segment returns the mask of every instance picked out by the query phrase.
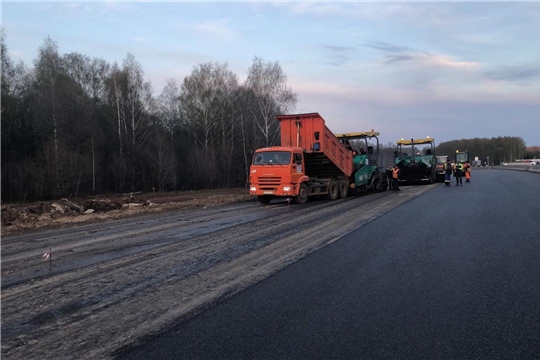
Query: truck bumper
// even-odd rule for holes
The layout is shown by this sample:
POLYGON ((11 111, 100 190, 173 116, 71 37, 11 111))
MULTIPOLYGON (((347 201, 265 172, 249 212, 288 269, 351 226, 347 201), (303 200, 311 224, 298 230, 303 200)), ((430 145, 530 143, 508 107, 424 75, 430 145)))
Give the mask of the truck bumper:
POLYGON ((286 184, 275 186, 262 185, 256 184, 251 184, 250 187, 250 194, 257 196, 268 196, 285 197, 294 196, 298 195, 298 185, 292 184, 286 184))

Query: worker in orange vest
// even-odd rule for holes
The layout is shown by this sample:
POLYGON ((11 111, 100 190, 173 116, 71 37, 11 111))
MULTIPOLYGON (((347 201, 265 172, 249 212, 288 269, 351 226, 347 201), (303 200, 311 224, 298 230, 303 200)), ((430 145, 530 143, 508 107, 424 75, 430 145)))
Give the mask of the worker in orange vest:
POLYGON ((466 180, 465 182, 470 182, 471 174, 470 176, 471 168, 471 167, 468 161, 467 160, 464 164, 464 169, 466 180))
POLYGON ((393 190, 394 191, 400 191, 398 184, 399 174, 400 169, 399 168, 397 164, 394 167, 392 174, 393 190))

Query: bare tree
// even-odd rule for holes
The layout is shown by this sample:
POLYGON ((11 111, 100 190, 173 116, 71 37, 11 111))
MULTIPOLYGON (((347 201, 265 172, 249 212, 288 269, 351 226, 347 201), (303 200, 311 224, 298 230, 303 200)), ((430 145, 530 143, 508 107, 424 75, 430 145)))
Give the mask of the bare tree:
POLYGON ((123 70, 127 77, 126 105, 130 126, 130 132, 132 151, 134 151, 144 143, 150 133, 150 128, 148 123, 149 115, 154 105, 152 94, 152 88, 149 82, 144 82, 144 72, 140 63, 136 61, 134 56, 129 52, 123 64, 123 70))
POLYGON ((86 129, 91 155, 92 177, 92 192, 96 192, 96 143, 102 137, 99 135, 101 131, 98 124, 97 119, 99 115, 100 108, 105 101, 106 80, 109 75, 110 67, 108 63, 102 59, 94 58, 76 53, 71 53, 64 56, 64 60, 67 72, 83 91, 85 96, 85 110, 82 114, 85 120, 83 125, 86 129))
POLYGON ((297 94, 292 91, 287 85, 287 78, 280 66, 279 62, 266 62, 260 58, 254 57, 252 66, 249 69, 245 86, 252 90, 255 98, 255 103, 250 106, 252 116, 255 125, 262 135, 264 140, 264 145, 269 146, 273 144, 277 141, 279 134, 279 124, 277 123, 276 116, 294 110, 297 100, 297 94))
POLYGON ((228 137, 234 129, 231 123, 231 107, 234 101, 234 93, 237 86, 236 76, 228 70, 228 64, 205 63, 194 69, 191 75, 185 78, 182 85, 180 97, 181 101, 182 117, 193 142, 193 153, 189 157, 191 161, 192 173, 194 177, 194 183, 204 184, 206 188, 216 186, 218 179, 217 172, 219 160, 220 140, 228 137))
POLYGON ((26 182, 28 171, 33 167, 24 165, 32 160, 26 160, 32 155, 33 143, 31 123, 28 119, 29 113, 25 103, 25 98, 31 93, 34 80, 32 72, 28 70, 22 61, 15 65, 9 56, 5 32, 1 28, 0 33, 1 56, 1 166, 2 200, 6 201, 17 200, 23 201, 31 191, 31 187, 26 182))
POLYGON ((163 88, 162 92, 158 97, 156 103, 158 117, 162 120, 162 125, 168 133, 172 136, 175 127, 179 125, 181 120, 180 95, 180 89, 175 79, 172 78, 167 80, 166 86, 163 88))
MULTIPOLYGON (((175 79, 169 78, 161 93, 156 100, 156 107, 157 117, 159 120, 159 127, 161 127, 167 135, 170 141, 171 147, 171 153, 173 157, 176 149, 174 139, 175 129, 178 129, 181 125, 181 115, 180 88, 175 79)), ((171 163, 173 167, 172 172, 173 181, 175 190, 177 187, 176 160, 171 163)), ((156 147, 159 153, 161 149, 164 149, 160 144, 156 147)), ((158 135, 155 139, 161 139, 158 135)), ((161 178, 161 172, 159 172, 159 178, 161 178)))
POLYGON ((152 142, 153 148, 151 159, 151 163, 154 173, 154 177, 156 181, 160 192, 166 191, 166 186, 174 181, 176 166, 176 162, 172 145, 171 144, 170 137, 163 133, 157 132, 155 134, 152 142))
POLYGON ((34 63, 36 71, 36 78, 39 91, 39 96, 43 99, 44 103, 50 103, 50 113, 53 132, 54 154, 54 181, 58 185, 59 178, 59 151, 58 146, 57 103, 57 94, 60 78, 64 70, 62 58, 58 54, 58 44, 49 37, 48 37, 40 48, 38 58, 34 63))
POLYGON ((236 75, 228 69, 228 64, 207 63, 196 66, 180 85, 170 78, 158 99, 153 99, 151 83, 144 80, 143 66, 129 53, 120 65, 77 53, 59 55, 57 43, 48 37, 40 48, 32 70, 28 70, 21 64, 14 66, 8 56, 4 33, 2 33, 2 100, 1 104, 2 124, 2 158, 2 194, 26 199, 63 196, 88 191, 96 192, 100 185, 104 191, 124 191, 129 186, 143 190, 155 184, 161 191, 179 183, 184 188, 213 188, 245 184, 251 151, 260 146, 274 144, 279 133, 275 116, 292 110, 296 102, 296 95, 286 85, 286 77, 277 62, 271 64, 255 57, 245 84, 240 87, 236 75))
POLYGON ((124 110, 124 96, 126 84, 126 77, 123 71, 121 71, 116 63, 113 64, 108 82, 108 86, 109 94, 108 99, 111 109, 114 109, 113 113, 118 137, 118 153, 121 158, 123 155, 123 138, 122 134, 127 131, 125 119, 126 118, 124 110))

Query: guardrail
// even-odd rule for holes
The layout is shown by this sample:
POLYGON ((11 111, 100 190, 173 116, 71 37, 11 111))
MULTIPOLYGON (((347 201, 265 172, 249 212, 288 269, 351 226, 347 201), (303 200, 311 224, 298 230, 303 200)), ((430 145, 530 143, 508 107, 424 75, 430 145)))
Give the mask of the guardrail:
POLYGON ((483 170, 498 169, 509 170, 526 171, 540 173, 540 165, 498 165, 496 166, 487 166, 475 167, 471 167, 471 170, 477 171, 478 170, 483 170))
POLYGON ((492 168, 502 169, 513 170, 524 171, 535 172, 540 173, 540 165, 506 165, 501 166, 497 166, 492 168))

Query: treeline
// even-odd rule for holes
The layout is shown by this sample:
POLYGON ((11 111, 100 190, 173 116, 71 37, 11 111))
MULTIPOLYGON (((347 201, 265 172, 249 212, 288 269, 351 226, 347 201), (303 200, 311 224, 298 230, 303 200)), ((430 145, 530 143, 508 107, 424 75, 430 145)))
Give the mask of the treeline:
POLYGON ((472 161, 477 157, 484 163, 487 163, 489 157, 489 163, 497 165, 504 162, 512 162, 518 159, 523 159, 540 158, 540 147, 526 147, 524 140, 520 137, 495 137, 490 139, 484 138, 480 138, 456 140, 440 143, 436 148, 436 154, 441 155, 446 154, 450 155, 455 154, 456 150, 463 151, 468 151, 472 161))
POLYGON ((275 115, 294 111, 298 95, 287 86, 287 79, 278 62, 267 62, 255 56, 244 83, 239 83, 237 75, 230 71, 227 64, 207 63, 197 65, 180 83, 170 78, 159 95, 154 97, 151 83, 145 80, 143 67, 129 52, 121 64, 111 64, 102 59, 77 53, 59 54, 57 43, 49 38, 45 40, 31 69, 21 63, 15 65, 8 55, 5 35, 2 30, 1 43, 2 78, 1 89, 2 140, 1 159, 2 201, 30 201, 113 192, 190 190, 246 186, 251 152, 257 148, 277 144, 279 140, 279 126, 275 115))

